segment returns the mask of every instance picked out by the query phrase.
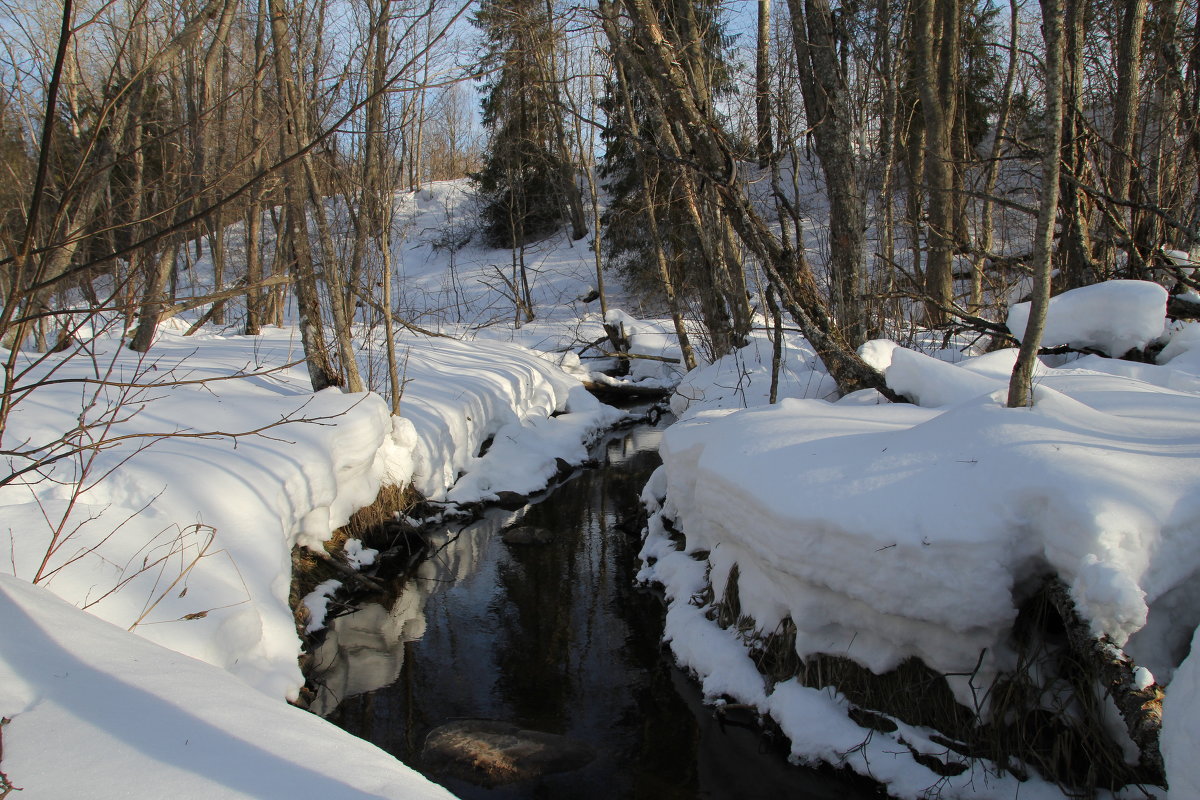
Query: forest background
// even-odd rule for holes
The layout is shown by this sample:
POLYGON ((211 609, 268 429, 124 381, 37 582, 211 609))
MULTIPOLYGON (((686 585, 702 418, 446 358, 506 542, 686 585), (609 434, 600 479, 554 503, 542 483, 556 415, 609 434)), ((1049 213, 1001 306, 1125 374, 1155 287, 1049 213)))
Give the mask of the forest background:
MULTIPOLYGON (((524 248, 562 226, 594 246, 601 304, 605 270, 615 270, 675 320, 686 366, 721 356, 745 341, 758 310, 801 328, 844 390, 884 384, 853 351, 870 337, 906 338, 917 328, 1008 335, 995 321, 1013 295, 1071 288, 1119 276, 1192 286, 1194 278, 1163 252, 1189 252, 1197 240, 1200 66, 1196 7, 1185 0, 992 4, 942 0, 829 4, 826 0, 724 4, 652 0, 573 5, 526 1, 469 3, 217 1, 4 4, 0 146, 6 178, 0 197, 0 335, 8 351, 0 429, 20 396, 16 351, 64 349, 102 326, 125 325, 132 350, 148 350, 157 324, 174 313, 207 306, 203 320, 252 333, 280 321, 289 284, 294 290, 312 386, 365 387, 352 355, 352 325, 386 329, 432 321, 396 318, 391 275, 393 192, 471 174, 479 190, 483 230, 446 231, 444 247, 460 248, 473 238, 512 249, 512 263, 496 269, 517 325, 534 317, 524 248), (180 278, 205 245, 211 253, 216 286, 201 296, 180 298, 180 278), (329 213, 328 199, 344 199, 348 223, 329 213)), ((394 355, 371 387, 396 397, 400 378, 394 355)))

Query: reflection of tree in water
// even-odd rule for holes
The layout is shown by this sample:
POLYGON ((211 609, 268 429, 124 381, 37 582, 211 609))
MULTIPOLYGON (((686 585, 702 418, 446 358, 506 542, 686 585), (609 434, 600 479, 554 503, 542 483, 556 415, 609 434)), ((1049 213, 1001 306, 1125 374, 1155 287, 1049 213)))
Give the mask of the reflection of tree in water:
MULTIPOLYGON (((417 623, 391 604, 378 632, 365 625, 360 638, 343 641, 355 668, 383 677, 401 663, 400 677, 386 687, 347 698, 330 718, 415 765, 428 730, 454 719, 498 719, 569 736, 596 748, 596 761, 576 772, 547 775, 536 784, 490 790, 456 781, 451 788, 463 798, 571 797, 577 800, 620 798, 687 800, 702 797, 802 797, 825 800, 873 796, 834 778, 813 779, 785 762, 783 754, 764 753, 760 732, 717 721, 701 703, 700 693, 661 646, 663 604, 653 593, 633 586, 640 540, 623 523, 640 515, 638 498, 659 458, 652 452, 638 452, 633 436, 608 442, 602 454, 611 466, 583 472, 522 513, 493 513, 461 532, 451 530, 413 578, 423 598, 424 637, 407 642, 417 623), (500 529, 517 522, 552 530, 557 538, 545 545, 505 545, 500 539, 500 529)), ((362 688, 363 675, 348 675, 342 689, 362 688)))
MULTIPOLYGON (((598 595, 611 604, 612 613, 624 626, 624 640, 618 656, 629 676, 628 703, 623 710, 620 727, 631 732, 620 760, 631 765, 630 798, 696 798, 697 782, 695 759, 697 729, 689 708, 678 693, 675 683, 679 676, 669 655, 664 657, 661 642, 664 606, 660 598, 648 590, 634 586, 641 537, 614 529, 605 534, 613 549, 611 586, 598 595)), ((623 523, 641 517, 640 493, 660 460, 656 452, 628 452, 632 443, 627 439, 610 442, 607 459, 622 466, 602 471, 603 488, 596 507, 607 501, 618 503, 607 515, 623 523)))
POLYGON ((500 565, 497 581, 503 590, 502 599, 491 608, 499 629, 497 658, 502 672, 496 685, 522 723, 553 732, 563 732, 572 702, 575 672, 572 651, 575 596, 573 585, 591 578, 580 572, 588 537, 584 534, 588 513, 588 496, 595 493, 586 474, 557 489, 554 502, 530 507, 524 523, 549 529, 555 538, 546 545, 511 546, 509 558, 500 565))
POLYGON ((640 540, 613 526, 639 516, 639 493, 659 460, 654 452, 630 453, 628 441, 611 442, 607 456, 620 467, 590 471, 557 489, 551 502, 530 508, 523 522, 552 530, 557 537, 549 546, 513 547, 498 577, 510 603, 492 609, 504 631, 497 641, 502 675, 497 688, 523 722, 578 736, 601 731, 610 749, 609 757, 622 764, 628 784, 620 787, 621 796, 640 798, 695 798, 698 784, 695 760, 698 732, 688 704, 679 696, 675 682, 682 677, 660 650, 663 605, 656 595, 633 586, 640 540))
POLYGON ((681 674, 673 666, 671 656, 663 653, 660 641, 664 627, 662 601, 647 590, 635 588, 632 583, 633 570, 630 566, 630 575, 616 604, 616 608, 630 631, 625 655, 631 671, 641 673, 642 677, 632 688, 634 705, 630 711, 642 722, 635 746, 626 756, 632 764, 635 783, 632 796, 636 798, 692 798, 697 796, 696 752, 699 732, 687 703, 680 696, 676 682, 681 674))
MULTIPOLYGON (((591 727, 610 730, 617 714, 636 714, 628 682, 637 682, 642 665, 628 662, 629 641, 640 634, 623 621, 618 611, 631 591, 638 540, 612 527, 615 521, 637 516, 639 492, 659 459, 655 453, 645 453, 615 468, 586 471, 557 489, 549 501, 529 508, 522 523, 552 530, 556 538, 547 545, 513 546, 499 568, 498 581, 505 599, 491 609, 499 629, 497 658, 502 671, 496 688, 521 721, 558 732, 591 727), (585 696, 610 695, 589 703, 585 696)), ((652 621, 661 615, 661 607, 646 606, 645 611, 652 621)), ((624 455, 612 453, 613 461, 627 461, 624 455)), ((618 441, 609 446, 610 451, 624 446, 618 441)))

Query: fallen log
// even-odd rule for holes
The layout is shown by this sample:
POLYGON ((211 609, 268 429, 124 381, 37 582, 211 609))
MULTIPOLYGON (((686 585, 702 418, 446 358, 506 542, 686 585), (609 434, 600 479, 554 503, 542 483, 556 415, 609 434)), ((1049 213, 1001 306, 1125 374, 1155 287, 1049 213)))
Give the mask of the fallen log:
POLYGON ((1098 637, 1094 634, 1088 621, 1081 617, 1068 588, 1059 578, 1053 576, 1046 579, 1043 589, 1045 596, 1061 617, 1071 649, 1082 662, 1094 664, 1102 685, 1112 698, 1125 724, 1127 732, 1139 751, 1139 767, 1144 773, 1144 781, 1158 785, 1165 785, 1165 770, 1159 743, 1162 723, 1162 702, 1164 693, 1157 683, 1143 684, 1138 679, 1138 665, 1105 634, 1098 637))
POLYGON ((584 380, 583 385, 592 394, 602 401, 614 400, 661 399, 669 397, 673 392, 673 388, 668 387, 639 385, 635 383, 617 382, 610 383, 592 380, 584 380))
POLYGON ((601 357, 611 357, 625 359, 638 359, 659 361, 664 363, 677 364, 681 363, 679 358, 654 355, 650 354, 643 354, 628 352, 603 352, 601 357))
POLYGON ((1193 320, 1200 319, 1200 302, 1186 295, 1175 294, 1170 296, 1167 303, 1166 316, 1176 320, 1193 320))

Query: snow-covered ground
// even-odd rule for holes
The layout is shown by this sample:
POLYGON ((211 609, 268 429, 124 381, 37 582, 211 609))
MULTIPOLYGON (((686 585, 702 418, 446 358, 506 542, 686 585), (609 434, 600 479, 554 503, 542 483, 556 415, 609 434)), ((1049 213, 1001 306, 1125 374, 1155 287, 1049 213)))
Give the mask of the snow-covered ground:
POLYGON ((0 647, 0 701, 3 705, 3 772, 22 798, 171 798, 181 800, 211 800, 215 798, 294 798, 430 800, 454 797, 378 748, 250 686, 224 670, 167 649, 78 610, 45 589, 0 574, 0 628, 5 642, 0 647))
POLYGON ((372 502, 381 485, 415 485, 429 497, 469 501, 493 498, 498 490, 528 492, 544 486, 557 469, 556 457, 577 464, 586 457, 585 441, 620 417, 550 361, 516 344, 421 338, 407 355, 408 384, 400 417, 392 417, 379 394, 348 395, 332 389, 312 395, 301 367, 279 368, 296 358, 292 332, 275 329, 257 338, 163 334, 146 361, 112 341, 96 342, 91 357, 48 362, 40 369, 66 382, 42 388, 15 408, 8 434, 15 441, 54 441, 82 415, 91 427, 59 448, 84 447, 81 453, 54 465, 53 480, 8 485, 0 494, 4 515, 0 545, 14 574, 40 583, 71 602, 175 650, 229 669, 270 695, 294 696, 302 681, 295 660, 297 644, 288 597, 292 544, 319 547, 357 509, 372 502), (97 452, 85 446, 107 424, 111 446, 97 452), (116 386, 73 383, 102 370, 116 386), (475 457, 485 439, 496 434, 497 444, 483 459, 475 457), (247 377, 220 379, 243 366, 247 377), (451 489, 460 471, 469 475, 451 489), (85 491, 74 491, 81 476, 85 491))
MULTIPOLYGON (((23 354, 21 386, 37 386, 15 404, 5 435, 7 485, 0 485, 0 571, 40 585, 35 589, 7 579, 0 610, 48 604, 52 593, 72 606, 47 605, 59 644, 42 646, 5 624, 0 642, 0 670, 21 679, 0 679, 0 717, 5 717, 1 771, 32 796, 359 796, 373 796, 379 783, 408 771, 390 757, 286 706, 303 684, 297 661, 300 644, 288 599, 294 544, 318 549, 355 510, 372 502, 382 485, 413 485, 428 498, 453 505, 495 498, 500 491, 528 493, 545 486, 564 461, 580 463, 593 436, 623 416, 584 391, 578 341, 603 335, 599 317, 574 300, 594 283, 589 251, 560 237, 541 246, 533 286, 540 319, 518 330, 494 321, 496 293, 485 279, 506 254, 470 247, 452 256, 430 245, 464 201, 461 186, 449 184, 397 197, 402 229, 425 234, 397 242, 399 285, 431 309, 445 299, 437 291, 453 273, 462 315, 412 313, 414 321, 464 337, 463 341, 404 331, 397 340, 405 384, 398 418, 379 394, 311 393, 295 327, 268 328, 256 338, 210 327, 186 337, 187 321, 170 319, 146 356, 121 348, 118 338, 98 332, 83 349, 45 358, 23 354), (48 733, 77 719, 93 727, 79 730, 89 758, 138 776, 136 785, 113 780, 97 791, 98 773, 56 769, 65 751, 44 747, 48 733), (224 770, 191 758, 195 749, 153 746, 160 736, 182 741, 225 736, 208 751, 221 760, 239 739, 247 739, 244 756, 224 770), (159 726, 144 716, 158 714, 175 673, 195 682, 170 703, 180 711, 159 726), (134 690, 110 693, 133 659, 156 681, 132 675, 134 690), (110 663, 71 646, 75 626, 81 642, 93 642, 113 656, 110 663), (289 790, 317 773, 329 776, 327 792, 289 790), (254 731, 295 730, 273 747, 259 747, 254 731), (64 695, 55 677, 68 672, 81 682, 64 695), (106 736, 93 733, 107 712, 116 715, 106 736), (325 739, 332 758, 309 758, 325 739)), ((358 329, 360 368, 386 385, 379 331, 364 317, 358 329)), ((383 796, 437 796, 412 775, 399 781, 383 796)), ((189 268, 185 291, 205 291, 206 261, 189 268)), ((372 557, 350 544, 358 561, 372 557)), ((52 624, 37 616, 30 629, 52 624)))
MULTIPOLYGON (((1088 356, 1037 370, 1032 408, 1010 409, 1003 405, 1016 351, 1004 350, 950 363, 884 342, 871 342, 863 352, 913 404, 889 404, 873 391, 825 401, 826 387, 799 367, 803 380, 789 379, 778 406, 761 405, 769 355, 759 343, 683 381, 690 405, 664 438, 663 464, 643 494, 653 513, 644 549, 642 579, 661 582, 670 598, 666 635, 679 659, 699 674, 707 694, 753 704, 776 719, 791 738, 796 758, 845 764, 884 781, 896 796, 917 797, 935 785, 943 796, 1013 797, 1016 781, 972 769, 948 779, 912 761, 904 746, 945 757, 948 751, 911 726, 869 738, 847 719, 846 698, 790 680, 772 687, 753 666, 747 648, 788 619, 794 624, 797 655, 837 654, 882 673, 915 656, 948 678, 959 700, 972 709, 996 672, 1013 668, 1016 656, 1009 638, 1019 604, 1048 572, 1061 577, 1096 634, 1108 634, 1150 672, 1141 677, 1167 686, 1165 748, 1175 797, 1191 797, 1197 782, 1195 656, 1181 667, 1200 617, 1200 378, 1185 355, 1196 343, 1195 323, 1170 329, 1164 365, 1138 364, 1088 356), (740 613, 754 618, 755 632, 721 629, 710 617, 736 564, 740 613), (686 549, 677 550, 671 529, 686 535, 686 549), (1182 684, 1176 698, 1169 683, 1178 668, 1182 684)), ((1154 285, 1122 282, 1063 295, 1050 308, 1054 342, 1124 351, 1163 337, 1166 293, 1154 285)), ((1058 789, 1035 781, 1021 786, 1019 796, 1058 796, 1058 789)), ((794 348, 794 363, 808 363, 804 347, 794 348)))
MULTIPOLYGON (((32 796, 442 796, 391 757, 285 705, 300 687, 295 622, 288 600, 292 545, 318 547, 383 485, 412 483, 430 499, 453 504, 536 490, 619 415, 580 387, 603 333, 597 304, 583 301, 596 278, 588 242, 556 237, 527 250, 536 319, 513 327, 514 307, 504 293, 510 254, 462 244, 471 204, 460 184, 440 184, 398 197, 395 254, 399 306, 406 321, 456 338, 400 334, 405 386, 397 418, 378 394, 310 393, 294 328, 271 328, 253 339, 210 327, 187 338, 183 322, 168 323, 145 358, 98 334, 84 351, 43 361, 25 380, 51 379, 16 404, 3 444, 13 473, 35 460, 65 454, 44 478, 33 472, 0 487, 0 573, 0 649, 1 772, 32 796)), ((662 468, 643 494, 652 509, 642 578, 663 583, 671 600, 666 629, 677 658, 697 673, 709 695, 753 704, 779 721, 799 760, 846 764, 886 782, 897 796, 914 797, 935 785, 944 797, 1062 797, 1057 787, 971 769, 946 779, 913 762, 910 750, 946 756, 929 731, 901 723, 893 734, 866 733, 847 718, 845 698, 787 681, 768 686, 733 628, 721 629, 694 600, 711 585, 718 600, 735 563, 742 611, 765 633, 792 619, 798 655, 835 652, 882 671, 914 655, 939 671, 995 674, 1013 663, 1007 635, 1031 578, 1056 570, 1097 630, 1113 636, 1167 689, 1165 750, 1174 795, 1189 799, 1199 783, 1200 654, 1185 660, 1200 613, 1200 324, 1162 330, 1162 289, 1146 285, 1105 287, 1057 300, 1050 329, 1058 342, 1116 352, 1170 336, 1157 365, 1087 357, 1040 367, 1031 409, 1002 407, 1014 353, 919 352, 873 341, 863 351, 911 405, 888 404, 871 391, 841 398, 810 346, 789 333, 776 406, 767 406, 771 343, 758 332, 747 348, 685 376, 671 405, 684 419, 668 431, 662 468), (687 550, 677 552, 666 523, 686 535, 687 550)), ((616 293, 607 321, 624 325, 638 353, 679 356, 668 322, 638 319, 616 293)), ((375 390, 387 389, 379 328, 363 309, 358 328, 361 365, 375 390)), ((660 386, 681 377, 664 361, 638 360, 633 379, 660 386)), ((190 292, 206 290, 204 259, 189 269, 190 292)), ((966 679, 951 679, 960 699, 970 700, 966 679)))

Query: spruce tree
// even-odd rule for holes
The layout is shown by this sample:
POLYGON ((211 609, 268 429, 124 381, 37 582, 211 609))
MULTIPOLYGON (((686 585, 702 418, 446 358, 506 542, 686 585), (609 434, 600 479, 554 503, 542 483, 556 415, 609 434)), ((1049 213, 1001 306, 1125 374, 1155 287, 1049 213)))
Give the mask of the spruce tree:
MULTIPOLYGON (((680 180, 685 165, 669 156, 671 146, 650 97, 636 80, 627 84, 624 97, 618 81, 612 80, 602 105, 608 117, 602 134, 605 150, 599 171, 610 202, 603 218, 603 242, 609 261, 640 294, 663 297, 666 282, 679 289, 683 299, 710 301, 702 314, 714 341, 726 337, 731 320, 713 296, 714 247, 711 241, 719 239, 720 216, 707 194, 697 194, 680 180), (703 204, 702 211, 713 213, 708 225, 697 226, 684 198, 688 191, 703 204), (656 247, 663 247, 670 275, 663 279, 656 247), (633 132, 624 104, 629 103, 637 133, 633 132), (658 222, 650 225, 649 210, 652 206, 658 222), (662 235, 651 235, 656 226, 662 235), (710 243, 700 241, 708 235, 710 243)), ((727 57, 734 40, 724 30, 719 3, 709 0, 670 0, 656 4, 659 23, 670 36, 683 43, 680 49, 687 73, 708 107, 713 107, 734 89, 727 57)), ((634 31, 625 28, 626 46, 636 59, 639 48, 634 31)))
MULTIPOLYGON (((676 166, 656 158, 664 149, 653 120, 649 119, 646 99, 637 85, 629 85, 630 101, 639 126, 638 139, 634 140, 627 124, 618 85, 611 80, 601 105, 607 116, 601 136, 606 148, 598 171, 610 201, 603 218, 603 241, 608 258, 630 285, 652 291, 659 290, 653 248, 646 221, 647 205, 654 204, 662 226, 671 232, 668 259, 677 270, 680 286, 686 286, 687 260, 696 256, 700 249, 693 231, 689 230, 670 172, 676 166), (651 197, 644 190, 642 172, 650 173, 651 197)), ((699 45, 688 50, 690 68, 701 74, 710 91, 710 101, 732 92, 733 86, 727 59, 733 40, 725 31, 719 16, 719 3, 710 0, 691 4, 701 35, 699 45)), ((675 30, 681 0, 664 5, 660 20, 666 29, 675 30)))
POLYGON ((483 88, 482 121, 490 136, 482 170, 473 176, 483 201, 484 240, 494 247, 517 247, 555 231, 570 215, 569 191, 579 192, 574 182, 575 168, 567 159, 561 138, 564 129, 555 86, 549 74, 550 54, 558 42, 546 0, 484 0, 472 22, 484 33, 483 67, 490 76, 483 88))

